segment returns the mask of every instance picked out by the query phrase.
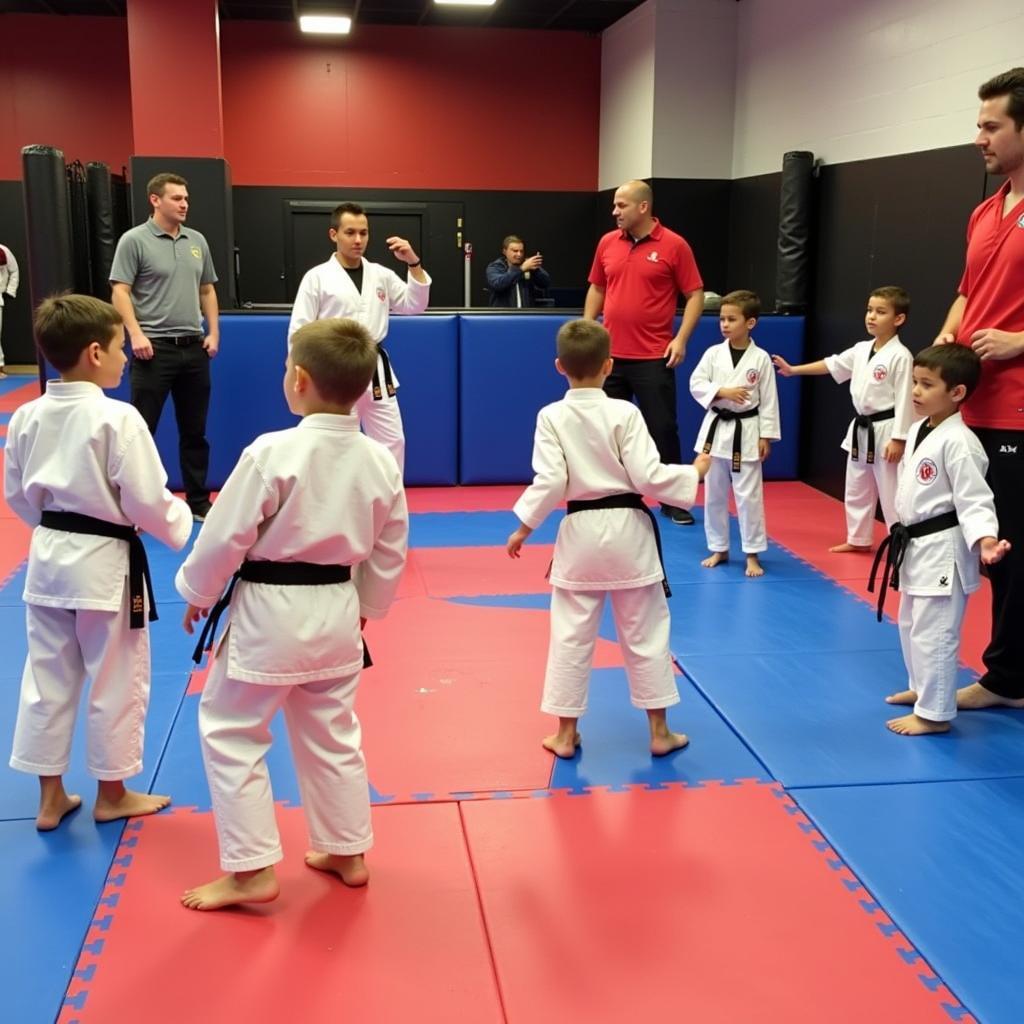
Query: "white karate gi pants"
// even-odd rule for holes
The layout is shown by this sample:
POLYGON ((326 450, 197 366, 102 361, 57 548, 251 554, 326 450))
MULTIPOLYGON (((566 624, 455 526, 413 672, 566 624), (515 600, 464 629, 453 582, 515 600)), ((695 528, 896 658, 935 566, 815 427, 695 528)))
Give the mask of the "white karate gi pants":
POLYGON ((848 457, 847 464, 844 501, 847 527, 847 543, 858 546, 873 546, 876 502, 880 502, 887 530, 898 520, 895 510, 895 497, 897 485, 897 463, 888 463, 881 456, 881 450, 876 445, 875 462, 869 465, 866 461, 866 433, 862 433, 859 461, 855 461, 848 457))
POLYGON ((383 394, 380 400, 373 399, 372 386, 356 401, 353 411, 358 414, 363 431, 368 436, 384 445, 395 456, 400 472, 404 472, 405 436, 397 396, 388 396, 384 380, 383 363, 379 359, 378 370, 383 394))
POLYGON ((901 594, 898 622, 901 645, 908 672, 909 688, 918 696, 913 710, 919 717, 936 722, 949 721, 956 717, 956 696, 961 628, 966 606, 966 597, 958 574, 954 569, 949 596, 917 596, 901 594))
POLYGON ((296 685, 261 685, 235 680, 227 676, 227 655, 214 658, 200 703, 199 722, 202 751, 217 829, 222 869, 229 872, 258 870, 283 859, 266 759, 271 743, 270 723, 278 709, 283 708, 309 832, 309 846, 320 853, 356 855, 372 847, 369 791, 359 723, 353 708, 360 674, 296 685))
POLYGON ((102 781, 119 781, 141 773, 145 721, 150 689, 150 655, 148 629, 131 630, 126 582, 123 604, 118 612, 26 606, 28 655, 24 669, 10 767, 39 776, 62 776, 69 769, 72 740, 83 685, 88 677, 91 681, 87 709, 87 768, 91 776, 102 781))
POLYGON ((556 587, 552 588, 550 640, 541 711, 561 717, 577 718, 585 714, 592 662, 606 595, 610 598, 618 637, 625 663, 633 706, 644 709, 665 708, 680 702, 669 650, 670 615, 662 586, 660 582, 637 588, 602 591, 575 591, 556 587))
POLYGON ((713 552, 727 552, 730 547, 729 524, 729 492, 731 487, 735 497, 742 549, 747 555, 767 551, 767 541, 764 512, 762 466, 759 461, 742 461, 739 474, 731 471, 731 459, 712 457, 711 466, 704 480, 704 523, 708 549, 713 552))

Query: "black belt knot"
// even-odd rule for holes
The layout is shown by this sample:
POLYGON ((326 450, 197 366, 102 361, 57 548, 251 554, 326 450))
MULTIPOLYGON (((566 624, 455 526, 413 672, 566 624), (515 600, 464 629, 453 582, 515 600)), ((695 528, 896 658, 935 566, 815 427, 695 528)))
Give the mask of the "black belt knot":
MULTIPOLYGON (((755 407, 749 410, 737 411, 712 406, 711 411, 716 413, 715 419, 711 422, 703 449, 703 454, 710 454, 717 429, 719 421, 727 422, 744 420, 758 415, 759 408, 755 407)), ((733 473, 741 472, 742 440, 742 424, 737 422, 734 431, 731 467, 733 473)))
POLYGON ((852 427, 851 458, 854 462, 859 460, 859 429, 864 428, 867 433, 867 445, 866 464, 873 464, 875 460, 875 436, 873 424, 879 422, 894 418, 896 409, 892 408, 871 414, 856 414, 853 419, 852 427))
MULTIPOLYGON (((351 566, 344 565, 295 562, 252 561, 246 560, 232 577, 222 596, 211 608, 193 653, 193 662, 200 665, 204 651, 211 648, 218 623, 223 613, 229 606, 235 585, 239 579, 256 583, 286 585, 323 585, 347 582, 351 579, 351 566)), ((363 665, 368 668, 373 664, 364 641, 363 648, 363 665)))
MULTIPOLYGON (((379 342, 377 347, 383 365, 385 386, 388 397, 394 397, 396 393, 390 360, 388 354, 379 342)), ((380 378, 379 368, 375 366, 372 382, 372 393, 374 401, 382 400, 383 395, 380 378)))
POLYGON ((43 511, 40 524, 46 528, 67 532, 112 538, 126 541, 129 545, 129 571, 130 629, 135 630, 145 628, 145 610, 144 587, 149 599, 149 620, 154 621, 158 618, 146 551, 140 536, 133 526, 117 524, 83 514, 71 512, 43 511))
POLYGON ((596 499, 567 501, 567 514, 571 515, 586 510, 621 508, 635 508, 645 513, 650 520, 654 534, 657 552, 663 574, 662 585, 666 598, 671 596, 671 590, 665 573, 660 534, 657 520, 640 495, 635 493, 626 493, 606 496, 596 499))
POLYGON ((873 594, 877 570, 883 557, 886 558, 877 605, 877 621, 881 622, 886 594, 888 587, 896 591, 899 587, 899 573, 911 540, 951 529, 958 525, 958 516, 955 509, 907 526, 900 523, 893 523, 889 534, 883 539, 873 561, 867 590, 873 594))

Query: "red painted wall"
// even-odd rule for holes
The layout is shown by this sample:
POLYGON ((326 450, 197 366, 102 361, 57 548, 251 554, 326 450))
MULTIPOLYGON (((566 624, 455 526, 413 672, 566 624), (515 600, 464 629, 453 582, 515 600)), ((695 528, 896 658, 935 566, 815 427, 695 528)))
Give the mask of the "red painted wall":
POLYGON ((302 36, 293 24, 223 21, 221 49, 226 152, 235 184, 358 186, 392 188, 566 190, 592 191, 597 189, 600 94, 600 39, 575 33, 446 28, 358 26, 347 41, 325 42, 302 36))
POLYGON ((67 17, 3 14, 0 18, 0 179, 20 180, 22 174, 20 149, 29 144, 51 145, 63 150, 66 160, 103 161, 117 172, 132 154, 132 141, 126 20, 113 17, 67 17))

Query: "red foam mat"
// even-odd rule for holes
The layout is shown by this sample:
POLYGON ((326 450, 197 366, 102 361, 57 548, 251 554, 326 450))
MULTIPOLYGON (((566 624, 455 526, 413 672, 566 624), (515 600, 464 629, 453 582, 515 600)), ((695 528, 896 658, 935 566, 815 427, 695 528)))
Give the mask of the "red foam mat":
POLYGON ((24 403, 39 397, 41 393, 38 378, 28 376, 26 383, 7 392, 0 397, 0 412, 13 412, 24 403))
POLYGON ((287 859, 277 866, 283 894, 274 904, 206 913, 185 910, 176 899, 182 890, 217 875, 217 852, 211 815, 180 812, 150 818, 124 834, 132 846, 122 846, 68 991, 68 1002, 58 1019, 63 1024, 222 1022, 365 1022, 375 1024, 464 1021, 482 1024, 503 1020, 458 809, 455 804, 376 807, 373 812, 376 846, 367 859, 373 876, 367 889, 353 890, 304 866, 305 825, 301 810, 277 808, 287 859))
POLYGON ((402 596, 417 592, 432 597, 480 595, 546 593, 551 588, 546 576, 552 558, 553 544, 525 545, 519 559, 510 559, 502 546, 479 547, 419 548, 409 551, 409 565, 403 577, 402 596))
POLYGON ((508 1022, 567 1021, 595 1024, 652 1021, 749 1022, 789 1024, 861 1024, 868 1021, 944 1022, 951 1019, 941 1004, 958 1004, 921 959, 909 965, 898 951, 909 946, 898 932, 886 938, 888 919, 859 905, 870 896, 846 888, 855 883, 847 869, 829 867, 831 851, 820 852, 812 843, 821 839, 786 798, 767 785, 745 785, 469 802, 461 807, 508 1022))
POLYGON ((414 513, 487 511, 510 511, 526 485, 513 485, 461 487, 411 487, 406 490, 409 511, 414 513))

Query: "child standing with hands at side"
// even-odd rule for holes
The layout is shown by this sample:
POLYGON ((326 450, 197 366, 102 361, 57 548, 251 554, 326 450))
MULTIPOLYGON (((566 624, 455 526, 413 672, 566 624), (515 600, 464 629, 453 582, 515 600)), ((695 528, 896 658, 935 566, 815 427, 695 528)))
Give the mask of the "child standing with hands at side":
POLYGON ((759 298, 752 291, 735 290, 722 298, 719 319, 724 342, 707 348, 690 378, 690 392, 706 411, 694 450, 712 456, 705 483, 704 521, 709 556, 702 561, 703 567, 712 568, 729 560, 729 490, 734 493, 743 551, 746 557, 746 577, 759 577, 765 574, 758 555, 767 549, 763 493, 762 464, 770 454, 771 441, 781 439, 775 377, 769 355, 756 345, 751 335, 762 310, 759 298))
POLYGON ((689 738, 668 728, 665 710, 680 701, 669 649, 668 586, 661 561, 657 524, 640 495, 678 507, 691 507, 709 460, 699 456, 693 466, 663 465, 638 409, 631 402, 610 398, 601 388, 612 368, 609 332, 592 320, 566 322, 558 332, 556 368, 570 383, 566 396, 538 413, 533 455, 534 480, 513 508, 521 524, 507 539, 508 555, 518 559, 524 541, 564 499, 568 513, 559 527, 550 574, 552 586, 550 642, 541 709, 559 718, 558 730, 542 740, 543 746, 560 758, 572 758, 581 741, 576 722, 585 713, 591 666, 606 594, 610 597, 634 706, 647 711, 651 753, 659 757, 685 747, 689 738))
POLYGON ((855 414, 841 447, 848 452, 844 500, 847 528, 846 542, 830 546, 830 552, 869 552, 872 548, 876 504, 880 503, 887 530, 896 520, 894 503, 897 484, 897 467, 902 457, 913 414, 911 399, 913 354, 900 342, 898 331, 909 314, 909 297, 901 287, 889 286, 875 289, 868 298, 865 325, 871 339, 858 343, 843 352, 812 363, 793 366, 778 354, 771 358, 782 377, 830 374, 838 384, 849 380, 855 414))

